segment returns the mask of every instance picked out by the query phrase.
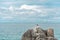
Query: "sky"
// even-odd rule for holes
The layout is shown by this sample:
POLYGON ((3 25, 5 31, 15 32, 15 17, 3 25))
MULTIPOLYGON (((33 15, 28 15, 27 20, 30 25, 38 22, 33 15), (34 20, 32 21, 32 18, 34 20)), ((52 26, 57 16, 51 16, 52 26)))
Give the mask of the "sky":
POLYGON ((0 0, 0 23, 9 22, 14 23, 12 22, 23 23, 60 23, 60 0, 0 0))

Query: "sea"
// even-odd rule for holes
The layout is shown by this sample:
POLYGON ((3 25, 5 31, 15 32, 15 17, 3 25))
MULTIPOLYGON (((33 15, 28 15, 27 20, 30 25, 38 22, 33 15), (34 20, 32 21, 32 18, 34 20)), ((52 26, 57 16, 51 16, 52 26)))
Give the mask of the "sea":
MULTIPOLYGON (((37 25, 33 23, 34 24, 29 23, 25 24, 15 23, 3 23, 1 24, 0 22, 0 40, 21 40, 22 36, 24 33, 25 32, 29 29, 31 29, 35 27, 37 25)), ((54 30, 54 34, 55 38, 58 38, 56 39, 60 40, 60 24, 39 24, 39 25, 42 29, 47 30, 49 28, 53 28, 54 30)))

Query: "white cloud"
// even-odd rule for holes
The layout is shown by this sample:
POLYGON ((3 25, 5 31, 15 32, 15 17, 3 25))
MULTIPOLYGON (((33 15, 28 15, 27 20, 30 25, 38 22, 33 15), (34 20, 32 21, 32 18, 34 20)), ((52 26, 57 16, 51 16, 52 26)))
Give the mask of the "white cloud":
POLYGON ((20 9, 31 10, 39 10, 40 8, 44 8, 44 6, 32 5, 24 5, 26 4, 22 5, 21 4, 20 9))
POLYGON ((23 5, 19 8, 21 9, 25 9, 30 10, 31 9, 32 10, 36 8, 37 8, 37 6, 33 6, 27 5, 23 5))
POLYGON ((11 11, 15 10, 14 9, 13 5, 12 7, 11 5, 8 9, 11 11))
MULTIPOLYGON (((25 12, 22 12, 22 14, 30 14, 28 15, 32 14, 31 15, 40 14, 40 16, 47 16, 44 14, 47 14, 47 12, 43 6, 31 5, 22 5, 20 8, 20 10, 27 10, 27 12, 23 11, 25 12)), ((39 15, 37 15, 37 16, 38 16, 39 15)))
POLYGON ((31 5, 21 5, 20 8, 18 8, 11 6, 8 8, 6 9, 10 9, 8 10, 12 12, 12 14, 17 15, 23 15, 27 14, 32 16, 33 15, 39 14, 44 15, 45 11, 43 13, 44 8, 43 10, 44 7, 43 6, 31 5), (16 12, 16 10, 17 10, 17 11, 16 12), (19 12, 18 13, 18 11, 19 11, 19 12))
MULTIPOLYGON (((59 20, 60 17, 57 18, 56 15, 58 16, 58 14, 60 13, 60 11, 59 11, 60 9, 59 8, 58 9, 57 8, 47 8, 43 6, 38 6, 38 5, 22 5, 20 7, 17 8, 17 7, 14 7, 11 5, 9 8, 6 8, 6 9, 9 9, 6 11, 7 12, 6 15, 5 15, 4 16, 1 14, 2 15, 2 19, 8 19, 10 20, 16 18, 17 20, 19 19, 23 20, 24 19, 24 20, 30 19, 29 20, 33 18, 33 19, 36 19, 37 18, 38 20, 43 19, 43 20, 49 20, 50 21, 51 20, 51 21, 53 20, 56 19, 56 20, 59 20), (52 18, 49 20, 49 18, 52 18), (51 17, 51 16, 53 16, 51 17), (29 18, 31 18, 29 19, 29 18), (8 15, 7 14, 8 14, 8 15), (54 17, 55 17, 55 18, 54 17), (18 19, 17 19, 18 18, 18 19), (25 18, 25 19, 24 18, 25 18)), ((3 9, 5 9, 4 6, 3 9)), ((4 13, 5 14, 5 12, 4 13)), ((2 13, 2 12, 1 12, 2 13)))

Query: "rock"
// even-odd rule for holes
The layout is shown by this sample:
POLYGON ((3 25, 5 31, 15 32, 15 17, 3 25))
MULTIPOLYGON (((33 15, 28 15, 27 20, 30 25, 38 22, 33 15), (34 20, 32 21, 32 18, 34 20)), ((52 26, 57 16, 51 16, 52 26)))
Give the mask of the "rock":
POLYGON ((23 34, 22 39, 23 40, 31 40, 32 38, 32 37, 31 33, 32 29, 27 31, 23 34))
POLYGON ((44 30, 37 25, 34 29, 30 29, 25 32, 22 37, 22 40, 56 40, 58 39, 54 38, 54 30, 51 28, 47 29, 49 30, 44 30))
POLYGON ((50 37, 54 37, 54 30, 51 28, 50 27, 47 31, 47 36, 50 37))

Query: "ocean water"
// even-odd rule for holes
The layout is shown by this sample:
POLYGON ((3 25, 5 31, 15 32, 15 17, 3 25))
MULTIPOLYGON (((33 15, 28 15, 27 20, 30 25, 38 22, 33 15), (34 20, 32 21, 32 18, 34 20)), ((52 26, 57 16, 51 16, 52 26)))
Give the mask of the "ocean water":
MULTIPOLYGON (((23 33, 27 30, 35 27, 36 24, 0 24, 0 40, 21 40, 23 33)), ((59 40, 60 40, 60 24, 39 24, 41 28, 46 29, 50 28, 50 27, 54 29, 54 33, 56 38, 59 40)))

